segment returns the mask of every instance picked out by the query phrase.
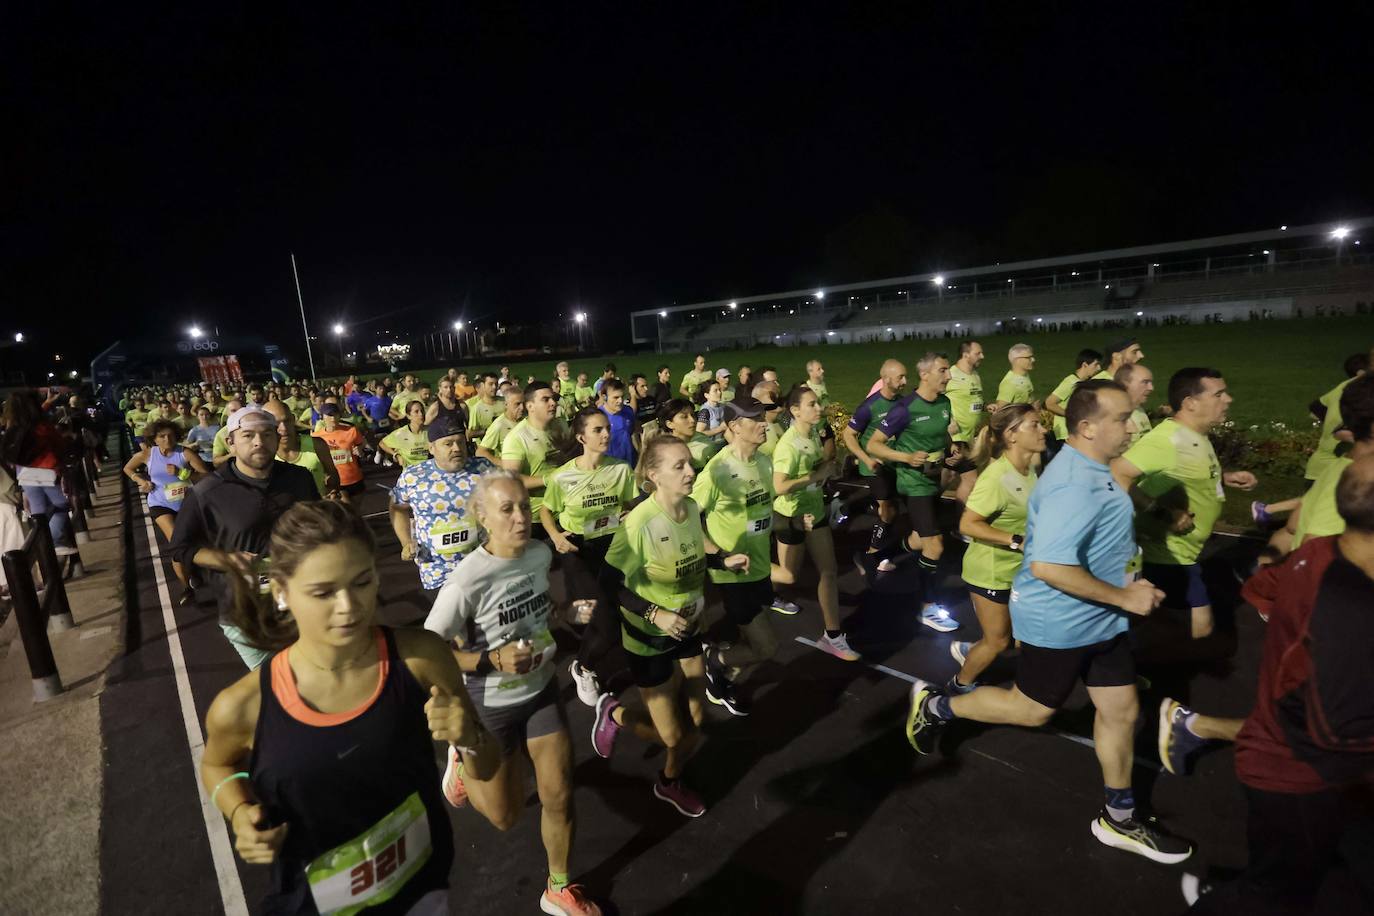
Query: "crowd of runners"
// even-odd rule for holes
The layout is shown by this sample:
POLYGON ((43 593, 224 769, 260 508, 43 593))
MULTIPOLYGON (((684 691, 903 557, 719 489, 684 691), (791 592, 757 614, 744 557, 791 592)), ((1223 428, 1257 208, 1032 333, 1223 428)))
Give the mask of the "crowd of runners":
MULTIPOLYGON (((206 594, 247 670, 209 709, 202 777, 244 860, 273 868, 267 912, 445 913, 453 844, 443 806, 467 806, 504 831, 525 809, 525 760, 532 765, 548 872, 539 903, 546 914, 601 912, 574 874, 573 741, 555 677, 566 663, 579 700, 594 709, 593 750, 609 758, 624 734, 666 749, 648 792, 687 818, 707 813, 691 773, 708 707, 748 717, 758 667, 778 651, 772 616, 807 614, 798 600, 816 591, 816 645, 840 663, 862 663, 840 610, 835 532, 871 510, 873 528, 851 561, 867 583, 911 583, 912 614, 948 639, 957 674, 914 683, 902 730, 918 755, 931 754, 953 720, 1044 726, 1081 682, 1096 710, 1092 739, 1101 768, 1102 806, 1083 822, 1100 843, 1162 863, 1185 863, 1196 850, 1138 806, 1132 779, 1141 667, 1179 658, 1212 634, 1217 621, 1201 559, 1230 489, 1253 490, 1255 474, 1221 466, 1207 434, 1226 421, 1232 394, 1219 370, 1184 367, 1156 386, 1140 341, 1122 337, 1099 352, 1085 349, 1054 388, 1037 386, 1033 348, 1012 346, 1005 375, 984 389, 980 343, 881 363, 871 392, 842 424, 816 359, 786 388, 773 367, 710 370, 704 353, 680 380, 666 368, 623 381, 611 363, 594 382, 559 362, 548 379, 450 371, 431 387, 413 375, 333 384, 197 385, 131 390, 119 407, 136 448, 124 471, 145 495, 189 603, 206 594), (404 560, 414 562, 429 611, 422 630, 380 625, 376 541, 360 509, 367 463, 400 465, 387 512, 404 560), (977 616, 977 631, 950 614, 954 570, 977 616), (554 631, 574 634, 576 654, 560 661, 554 631), (436 770, 433 740, 447 744, 447 768, 436 770)), ((1185 873, 1184 894, 1199 912, 1303 912, 1343 844, 1370 831, 1374 759, 1374 377, 1366 354, 1345 361, 1346 379, 1312 404, 1322 426, 1304 494, 1250 512, 1273 535, 1255 565, 1234 571, 1267 626, 1254 710, 1246 719, 1225 719, 1164 699, 1156 728, 1161 766, 1179 776, 1207 743, 1232 740, 1249 810, 1250 867, 1224 886, 1185 873)), ((51 497, 38 455, 52 444, 43 408, 14 395, 6 409, 6 455, 33 507, 51 497)))

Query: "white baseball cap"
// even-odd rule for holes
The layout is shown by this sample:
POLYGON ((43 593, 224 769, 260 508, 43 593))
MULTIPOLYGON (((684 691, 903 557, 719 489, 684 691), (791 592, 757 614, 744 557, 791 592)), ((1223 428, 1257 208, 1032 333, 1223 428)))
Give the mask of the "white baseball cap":
POLYGON ((275 430, 278 425, 277 417, 257 406, 250 405, 239 409, 230 415, 226 424, 225 432, 227 437, 240 428, 250 431, 270 429, 275 430))

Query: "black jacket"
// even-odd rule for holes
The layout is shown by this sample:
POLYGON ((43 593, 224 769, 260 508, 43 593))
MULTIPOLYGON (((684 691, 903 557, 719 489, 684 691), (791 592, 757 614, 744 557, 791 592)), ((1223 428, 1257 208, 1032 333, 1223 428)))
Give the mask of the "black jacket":
MULTIPOLYGON (((272 528, 278 518, 296 502, 317 500, 319 496, 311 473, 303 468, 275 460, 265 485, 237 473, 235 460, 231 460, 191 487, 179 511, 170 544, 170 556, 189 570, 199 549, 207 547, 230 552, 245 551, 261 556, 268 552, 272 528)), ((227 609, 232 593, 218 570, 206 570, 218 596, 221 612, 227 609)))

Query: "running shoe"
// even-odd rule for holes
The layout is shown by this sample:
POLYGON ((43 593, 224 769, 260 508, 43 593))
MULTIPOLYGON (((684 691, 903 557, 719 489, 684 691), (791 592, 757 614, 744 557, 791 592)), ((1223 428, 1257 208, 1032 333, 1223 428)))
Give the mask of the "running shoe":
POLYGON ((913 683, 910 693, 909 709, 905 727, 906 736, 909 743, 918 754, 927 755, 934 750, 941 728, 945 723, 931 715, 928 709, 928 703, 931 698, 940 694, 940 690, 924 680, 918 679, 913 683))
POLYGON ((845 511, 843 502, 838 495, 831 500, 828 511, 829 517, 829 525, 833 528, 838 528, 847 523, 849 516, 845 511))
POLYGON ((1253 521, 1260 526, 1268 526, 1273 520, 1268 510, 1267 504, 1261 501, 1252 501, 1250 508, 1253 521))
POLYGON ((540 901, 540 909, 551 916, 600 916, 602 909, 587 897, 582 887, 576 884, 568 884, 556 892, 547 885, 540 901))
POLYGON ((951 677, 945 686, 945 692, 952 696, 968 694, 975 690, 979 686, 977 682, 967 685, 959 683, 956 676, 951 677))
POLYGON ((749 712, 745 704, 736 695, 735 686, 728 677, 724 667, 714 655, 713 648, 703 642, 707 686, 706 690, 708 699, 713 703, 724 707, 734 716, 747 716, 749 712))
POLYGON ((892 559, 884 558, 877 564, 876 571, 880 573, 889 573, 897 571, 898 565, 892 559))
POLYGON ((945 633, 959 629, 960 625, 940 604, 930 604, 923 607, 920 613, 920 623, 938 632, 945 633))
POLYGON ((857 661, 861 658, 860 654, 853 650, 848 644, 846 634, 842 633, 833 638, 823 632, 818 644, 820 649, 842 660, 849 661, 857 661))
POLYGON ((1181 879, 1181 891, 1186 902, 1190 907, 1196 904, 1200 897, 1209 893, 1213 890, 1213 885, 1199 876, 1186 872, 1181 879))
POLYGON ((1189 760, 1194 753, 1208 743, 1207 739, 1201 738, 1187 728, 1187 718, 1192 712, 1174 699, 1166 697, 1161 701, 1157 733, 1158 751, 1161 762, 1168 773, 1187 776, 1189 760))
POLYGON ((968 651, 975 643, 968 641, 953 641, 950 646, 951 655, 955 661, 961 665, 965 664, 968 651))
POLYGON ((595 753, 604 758, 609 758, 613 751, 616 738, 622 726, 615 722, 612 715, 615 709, 621 705, 611 693, 605 693, 600 696, 596 704, 596 712, 591 739, 595 753))
POLYGON ((1165 832, 1153 817, 1132 817, 1120 822, 1113 820, 1104 808, 1092 823, 1091 830, 1094 836, 1106 846, 1134 853, 1163 864, 1176 864, 1184 861, 1192 855, 1194 848, 1192 844, 1185 840, 1165 832))
POLYGON ((458 751, 454 746, 449 745, 448 762, 441 783, 442 791, 447 801, 455 808, 466 807, 468 796, 463 779, 463 765, 458 751))
POLYGON ((188 586, 183 591, 177 602, 178 606, 185 607, 195 604, 196 599, 195 591, 193 587, 188 586))
POLYGON ((798 614, 801 610, 800 606, 793 602, 788 601, 775 597, 771 607, 774 611, 787 616, 793 616, 798 614))
POLYGON ((597 677, 594 672, 581 666, 575 658, 570 662, 569 671, 575 683, 577 696, 583 703, 591 707, 595 707, 601 694, 600 686, 597 677))
POLYGON ((653 786, 653 793, 655 797, 671 805, 685 816, 695 818, 703 815, 706 809, 700 798, 691 790, 684 785, 681 779, 665 780, 660 773, 653 786))

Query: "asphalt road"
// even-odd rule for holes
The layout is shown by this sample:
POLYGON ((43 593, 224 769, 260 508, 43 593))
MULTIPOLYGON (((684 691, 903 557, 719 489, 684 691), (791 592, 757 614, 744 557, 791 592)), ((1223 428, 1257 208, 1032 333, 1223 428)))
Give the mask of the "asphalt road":
MULTIPOLYGON (((790 592, 805 608, 796 618, 773 615, 782 649, 742 690, 753 700, 753 715, 737 719, 713 707, 705 744, 688 773, 711 809, 700 819, 688 820, 652 797, 648 785, 662 758, 625 735, 612 761, 596 758, 588 741, 593 712, 576 699, 564 663, 559 676, 574 733, 577 828, 573 873, 613 913, 682 913, 1027 912, 1154 914, 1182 911, 1180 871, 1100 846, 1087 830, 1101 803, 1100 775, 1091 746, 1091 709, 1081 688, 1046 730, 958 724, 949 728, 939 754, 918 759, 901 732, 910 676, 946 679, 956 670, 947 644, 977 634, 972 612, 963 598, 951 610, 966 626, 957 634, 939 635, 917 624, 918 597, 899 579, 874 592, 845 560, 840 585, 851 640, 865 656, 863 663, 842 663, 809 645, 821 632, 813 584, 790 592)), ((102 699, 102 723, 108 766, 102 823, 103 913, 208 913, 256 911, 267 873, 233 859, 219 815, 205 816, 193 768, 193 749, 214 694, 244 671, 209 607, 165 607, 156 572, 178 593, 168 561, 152 555, 141 509, 132 518, 136 565, 131 597, 133 650, 102 699), (187 729, 174 658, 182 655, 193 729, 187 729)), ((1170 827, 1200 844, 1194 867, 1244 864, 1243 801, 1228 748, 1206 753, 1186 779, 1160 773, 1154 754, 1155 709, 1166 692, 1218 715, 1244 715, 1251 703, 1263 624, 1243 605, 1232 616, 1232 653, 1223 661, 1149 672, 1153 685, 1144 691, 1136 773, 1139 794, 1170 827)), ((534 913, 546 873, 533 792, 529 811, 509 833, 498 833, 471 809, 450 812, 457 848, 452 887, 454 913, 534 913)), ((384 623, 415 623, 425 614, 415 567, 402 561, 384 513, 387 487, 397 472, 370 467, 365 505, 380 543, 384 623)), ((858 518, 840 543, 843 560, 867 537, 867 523, 858 518)), ((1235 592, 1220 564, 1215 578, 1222 590, 1235 592)), ((1011 677, 1010 663, 1000 662, 991 679, 1011 677)), ((951 551, 946 568, 957 573, 957 551, 951 551)), ((575 643, 571 633, 561 632, 564 650, 575 643)))

